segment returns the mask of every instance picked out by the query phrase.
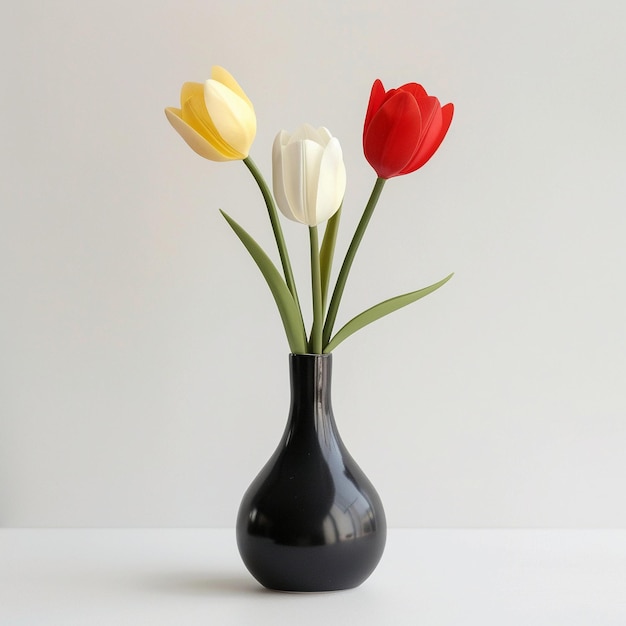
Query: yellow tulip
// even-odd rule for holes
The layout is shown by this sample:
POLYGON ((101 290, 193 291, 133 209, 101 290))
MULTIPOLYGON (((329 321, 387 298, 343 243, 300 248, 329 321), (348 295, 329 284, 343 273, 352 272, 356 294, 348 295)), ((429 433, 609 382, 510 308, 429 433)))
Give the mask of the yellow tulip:
POLYGON ((167 107, 165 111, 167 118, 173 127, 196 153, 205 158, 214 161, 241 160, 247 158, 256 133, 256 117, 252 103, 230 73, 220 67, 216 66, 212 68, 211 78, 203 84, 189 82, 184 84, 181 90, 181 108, 167 107))

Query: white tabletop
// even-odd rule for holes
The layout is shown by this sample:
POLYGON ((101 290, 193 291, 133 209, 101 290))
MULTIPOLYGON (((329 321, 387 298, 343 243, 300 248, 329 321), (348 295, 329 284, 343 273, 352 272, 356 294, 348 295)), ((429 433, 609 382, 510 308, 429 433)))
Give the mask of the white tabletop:
POLYGON ((305 625, 458 626, 624 626, 626 622, 626 530, 390 530, 386 552, 376 572, 356 590, 316 594, 289 594, 266 591, 249 576, 237 554, 233 530, 189 529, 1 529, 0 534, 0 626, 131 626, 222 626, 305 625))

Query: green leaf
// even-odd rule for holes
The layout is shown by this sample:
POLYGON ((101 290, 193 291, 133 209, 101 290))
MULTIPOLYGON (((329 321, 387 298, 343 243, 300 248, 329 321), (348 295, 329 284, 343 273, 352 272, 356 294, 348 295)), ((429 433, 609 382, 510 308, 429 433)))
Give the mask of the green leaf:
POLYGON ((271 260, 255 240, 234 220, 224 212, 219 210, 248 251, 262 273, 276 302, 292 353, 307 353, 307 342, 298 307, 285 281, 271 260))
POLYGON ((321 280, 322 286, 322 305, 325 310, 329 285, 335 246, 339 225, 342 206, 338 210, 327 222, 320 251, 321 280))
POLYGON ((369 324, 403 307, 412 303, 433 292, 446 283, 454 274, 450 274, 449 276, 434 284, 416 291, 410 292, 390 299, 382 302, 368 309, 351 320, 340 329, 330 341, 324 349, 324 353, 330 352, 349 336, 369 324))

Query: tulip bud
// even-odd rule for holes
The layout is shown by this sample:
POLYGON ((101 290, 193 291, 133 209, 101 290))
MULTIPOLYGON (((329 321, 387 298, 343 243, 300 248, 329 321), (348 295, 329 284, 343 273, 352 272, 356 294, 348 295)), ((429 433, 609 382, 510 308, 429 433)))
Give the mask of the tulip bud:
POLYGON ((170 107, 165 109, 166 116, 174 128, 194 151, 203 157, 213 161, 241 160, 247 157, 256 134, 256 118, 253 105, 236 81, 225 69, 215 66, 212 70, 212 77, 203 85, 199 83, 185 83, 181 90, 181 109, 170 107))
POLYGON ((406 84, 397 89, 386 91, 379 79, 373 84, 364 125, 363 138, 363 146, 366 159, 381 178, 389 178, 410 173, 422 167, 434 154, 443 140, 451 124, 454 106, 450 103, 442 107, 438 99, 428 95, 423 87, 415 83, 406 84))
POLYGON ((316 129, 305 123, 292 134, 282 131, 276 136, 273 146, 273 189, 277 204, 282 213, 289 219, 312 226, 317 225, 329 219, 340 207, 346 189, 346 172, 341 147, 338 140, 332 136, 326 128, 316 129))

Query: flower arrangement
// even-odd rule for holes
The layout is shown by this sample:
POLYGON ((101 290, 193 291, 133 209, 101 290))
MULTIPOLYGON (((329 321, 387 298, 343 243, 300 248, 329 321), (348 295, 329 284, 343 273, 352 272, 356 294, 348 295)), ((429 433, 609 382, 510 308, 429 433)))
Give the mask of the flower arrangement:
POLYGON ((428 94, 420 84, 410 83, 387 91, 380 80, 374 81, 364 122, 363 145, 365 157, 378 176, 347 251, 329 300, 331 272, 346 183, 346 171, 339 141, 326 129, 304 124, 291 134, 281 131, 274 140, 272 158, 272 192, 249 154, 256 134, 256 117, 253 104, 231 74, 221 67, 213 67, 211 78, 204 83, 184 83, 180 96, 180 109, 169 107, 164 110, 173 127, 196 153, 212 162, 242 160, 259 186, 268 212, 282 267, 282 273, 259 245, 239 224, 223 211, 223 216, 253 258, 268 284, 279 311, 291 352, 295 354, 328 354, 348 337, 370 323, 435 291, 451 278, 452 274, 430 286, 383 301, 356 316, 335 332, 336 317, 353 261, 386 181, 391 178, 411 173, 422 167, 436 152, 444 138, 452 121, 453 107, 451 103, 442 106, 437 98, 428 94), (306 330, 289 256, 276 207, 285 217, 309 226, 313 319, 310 331, 306 330), (326 223, 321 245, 317 228, 321 223, 326 223))

